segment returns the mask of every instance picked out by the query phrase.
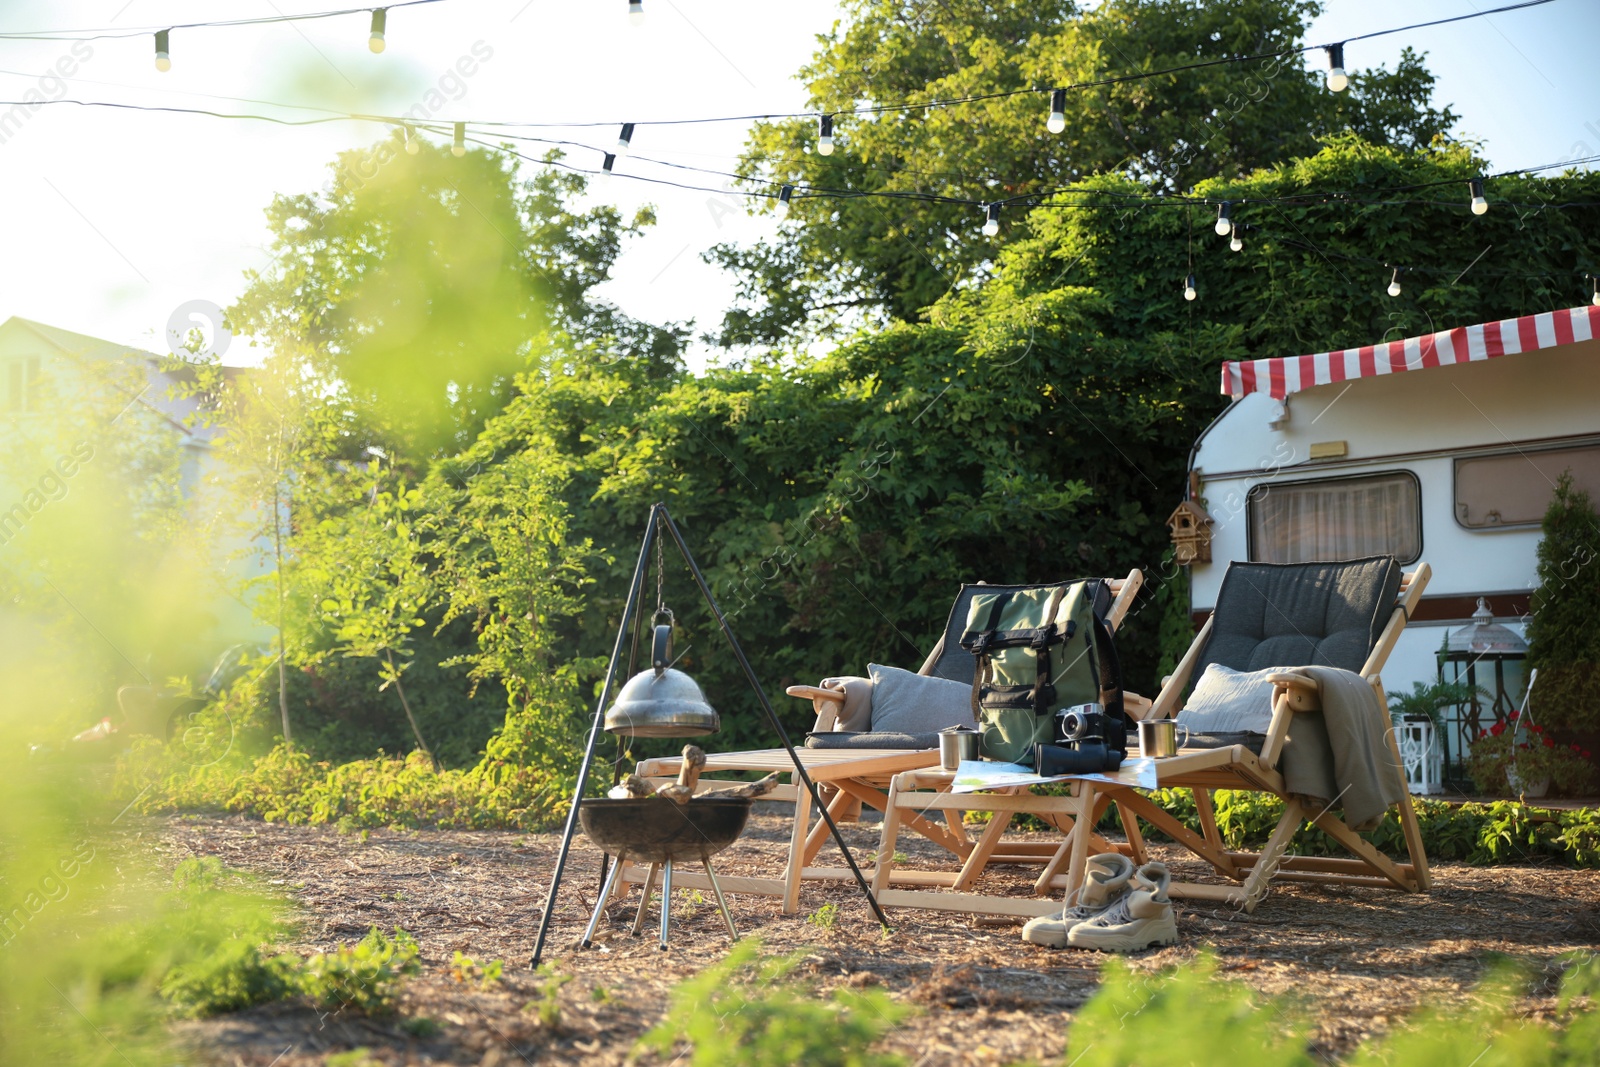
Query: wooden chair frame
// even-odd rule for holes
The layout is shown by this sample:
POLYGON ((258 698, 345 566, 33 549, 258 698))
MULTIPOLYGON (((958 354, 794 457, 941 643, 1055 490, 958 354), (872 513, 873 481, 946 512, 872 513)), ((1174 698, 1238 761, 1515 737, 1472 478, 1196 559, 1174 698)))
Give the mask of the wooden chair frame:
MULTIPOLYGON (((938 750, 864 750, 799 748, 798 752, 808 774, 831 798, 824 801, 837 822, 850 821, 863 805, 886 813, 892 809, 889 793, 898 774, 938 770, 938 750)), ((802 881, 835 881, 853 877, 847 867, 819 867, 812 864, 829 840, 826 822, 813 814, 810 794, 792 782, 781 786, 766 799, 794 802, 795 812, 786 864, 780 878, 741 878, 718 876, 725 890, 782 897, 785 914, 797 912, 802 881)), ((943 809, 943 822, 901 809, 895 823, 917 833, 962 859, 973 871, 974 880, 990 862, 1049 863, 1059 850, 1058 846, 1027 842, 1001 843, 997 832, 993 841, 969 839, 956 806, 943 809)), ((699 790, 728 784, 707 775, 735 771, 793 771, 785 751, 774 749, 708 755, 699 790)), ((831 730, 844 697, 839 691, 812 686, 792 686, 787 694, 812 701, 818 717, 814 730, 831 730)), ((1107 580, 1114 599, 1106 621, 1113 631, 1122 623, 1143 581, 1142 572, 1134 568, 1124 578, 1107 580)), ((863 864, 863 870, 876 880, 889 879, 898 884, 945 885, 953 876, 942 872, 891 871, 893 853, 879 850, 879 862, 889 857, 883 873, 863 864)), ((674 756, 642 761, 636 773, 651 779, 675 778, 681 757, 674 756)), ((643 882, 648 875, 643 868, 624 871, 618 886, 643 882)), ((675 883, 696 889, 703 875, 675 874, 675 883)), ((1073 820, 1057 813, 1058 825, 1070 832, 1073 820)))

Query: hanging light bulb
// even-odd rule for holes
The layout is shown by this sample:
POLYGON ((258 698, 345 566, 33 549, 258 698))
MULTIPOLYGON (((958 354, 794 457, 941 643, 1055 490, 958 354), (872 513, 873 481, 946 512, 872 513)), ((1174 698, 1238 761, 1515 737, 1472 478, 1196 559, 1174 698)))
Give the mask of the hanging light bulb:
POLYGON ((405 141, 405 150, 408 154, 415 155, 420 152, 420 140, 414 135, 414 131, 408 126, 404 126, 403 130, 405 141))
POLYGON ((1326 83, 1329 90, 1335 92, 1341 92, 1347 88, 1349 80, 1344 68, 1343 42, 1326 47, 1329 68, 1326 78, 1326 83))
POLYGON ((378 8, 371 11, 371 26, 369 38, 369 50, 374 53, 382 53, 385 49, 386 9, 378 8))
POLYGON ((1229 236, 1233 226, 1230 216, 1231 203, 1224 200, 1219 206, 1218 217, 1214 227, 1215 233, 1220 236, 1229 236))
POLYGON ((1058 134, 1064 131, 1066 124, 1064 111, 1067 90, 1058 88, 1051 91, 1051 100, 1050 111, 1047 123, 1047 130, 1053 134, 1058 134))
POLYGON ((834 149, 833 130, 833 115, 821 115, 819 119, 819 136, 816 150, 823 156, 831 155, 834 149))
POLYGON ((1402 288, 1398 280, 1399 267, 1394 269, 1391 282, 1387 288, 1388 295, 1391 297, 1397 297, 1402 293, 1402 288))
POLYGON ((992 237, 997 236, 1000 229, 999 218, 1001 206, 999 202, 991 202, 986 209, 986 219, 981 230, 985 236, 992 237))
POLYGON ((1600 279, 1594 276, 1590 276, 1595 286, 1591 302, 1595 306, 1600 307, 1600 279))
POLYGON ((1235 252, 1242 251, 1244 246, 1240 234, 1240 230, 1237 223, 1232 223, 1231 238, 1229 244, 1230 249, 1235 252))
POLYGON ((608 153, 603 156, 602 169, 603 175, 609 175, 613 173, 613 169, 617 156, 614 154, 608 153))
POLYGON ((626 123, 622 125, 619 137, 617 141, 617 155, 624 156, 630 151, 631 141, 635 128, 635 123, 626 123))
POLYGON ((169 48, 169 30, 162 30, 155 33, 155 66, 158 71, 165 72, 171 70, 171 64, 169 48))
POLYGON ((454 123, 453 141, 451 151, 457 158, 466 155, 465 138, 465 122, 460 122, 454 123))
POLYGON ((781 186, 778 196, 778 201, 791 211, 792 209, 791 199, 794 191, 794 187, 788 183, 781 186))
POLYGON ((1186 301, 1194 301, 1197 297, 1196 279, 1194 274, 1190 273, 1186 279, 1183 294, 1186 301))
POLYGON ((1469 180, 1469 188, 1471 195, 1471 210, 1476 215, 1482 215, 1486 213, 1489 206, 1484 194, 1483 178, 1474 178, 1469 180))
POLYGON ((644 20, 644 12, 642 0, 629 0, 628 7, 628 16, 630 24, 634 26, 639 26, 643 24, 644 20))

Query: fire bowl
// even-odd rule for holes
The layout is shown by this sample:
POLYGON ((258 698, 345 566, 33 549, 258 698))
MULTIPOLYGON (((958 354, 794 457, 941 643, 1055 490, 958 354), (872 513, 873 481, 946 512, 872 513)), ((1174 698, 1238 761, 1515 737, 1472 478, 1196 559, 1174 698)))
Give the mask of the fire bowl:
POLYGON ((629 861, 651 863, 680 862, 684 860, 701 860, 720 852, 737 840, 748 821, 752 803, 750 798, 694 799, 682 805, 663 797, 617 799, 603 798, 584 799, 579 806, 579 819, 583 832, 593 843, 612 856, 624 854, 629 861))

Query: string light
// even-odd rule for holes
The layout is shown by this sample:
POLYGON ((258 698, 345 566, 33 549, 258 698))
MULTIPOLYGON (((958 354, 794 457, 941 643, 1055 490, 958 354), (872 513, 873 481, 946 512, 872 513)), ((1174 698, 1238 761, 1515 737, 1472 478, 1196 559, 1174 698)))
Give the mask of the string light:
POLYGON ((1387 288, 1387 292, 1390 297, 1397 297, 1401 295, 1402 289, 1398 279, 1400 268, 1396 267, 1393 271, 1391 282, 1387 288))
POLYGON ((1234 223, 1231 229, 1231 238, 1229 244, 1230 249, 1235 252, 1240 252, 1244 247, 1238 224, 1234 223))
POLYGON ((630 24, 637 27, 644 23, 644 12, 642 0, 629 0, 628 7, 628 16, 630 24))
POLYGON ((381 53, 385 50, 386 9, 378 8, 372 11, 371 18, 371 26, 369 38, 369 50, 374 53, 381 53))
POLYGON ((1053 134, 1059 134, 1064 131, 1066 125, 1065 114, 1066 90, 1061 88, 1051 89, 1050 111, 1047 122, 1047 130, 1053 134))
POLYGON ((999 218, 1001 206, 1000 202, 992 202, 987 205, 986 212, 986 219, 981 230, 985 236, 992 237, 997 236, 1000 229, 999 218))
POLYGON ((402 127, 405 143, 405 150, 408 154, 415 155, 420 152, 420 141, 414 134, 414 132, 410 126, 402 127))
POLYGON ((617 142, 617 154, 626 156, 631 147, 631 141, 635 128, 635 123, 623 123, 617 142))
POLYGON ((833 130, 833 115, 821 115, 819 119, 819 134, 817 148, 818 153, 825 156, 831 155, 834 149, 833 130))
POLYGON ((1218 217, 1214 227, 1215 233, 1220 236, 1229 236, 1233 228, 1233 224, 1230 217, 1231 202, 1223 201, 1219 206, 1218 217))
POLYGON ((455 122, 453 129, 453 140, 451 151, 454 156, 461 157, 466 154, 465 139, 465 122, 455 122))
POLYGON ((1194 274, 1190 273, 1186 279, 1183 294, 1186 301, 1194 301, 1197 297, 1196 279, 1194 274))
POLYGON ((1326 47, 1329 68, 1326 78, 1326 82, 1328 89, 1334 92, 1341 92, 1347 88, 1349 80, 1344 68, 1343 42, 1326 47))
POLYGON ((1469 180, 1469 188, 1471 195, 1471 210, 1476 215, 1482 215, 1486 213, 1489 206, 1484 194, 1483 178, 1474 178, 1469 180))
POLYGON ((1591 275, 1591 279, 1594 284, 1594 291, 1591 302, 1595 306, 1600 307, 1600 279, 1595 276, 1591 275))
POLYGON ((613 173, 613 168, 617 158, 615 154, 608 153, 604 155, 602 166, 602 171, 604 175, 609 175, 613 173))
POLYGON ((158 71, 165 72, 171 70, 171 64, 169 48, 169 30, 160 30, 155 35, 155 66, 158 71))
POLYGON ((789 184, 784 184, 780 189, 778 196, 779 202, 792 211, 791 199, 794 191, 794 186, 789 184))

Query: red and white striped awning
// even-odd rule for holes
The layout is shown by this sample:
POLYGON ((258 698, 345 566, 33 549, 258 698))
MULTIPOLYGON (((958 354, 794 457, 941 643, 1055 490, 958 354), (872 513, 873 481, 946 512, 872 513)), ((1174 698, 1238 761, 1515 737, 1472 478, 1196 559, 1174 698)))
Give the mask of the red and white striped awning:
POLYGON ((1600 306, 1584 306, 1448 330, 1375 345, 1299 356, 1225 362, 1222 371, 1222 392, 1236 398, 1261 391, 1279 399, 1303 389, 1352 379, 1490 359, 1499 356, 1546 349, 1600 337, 1600 306))

